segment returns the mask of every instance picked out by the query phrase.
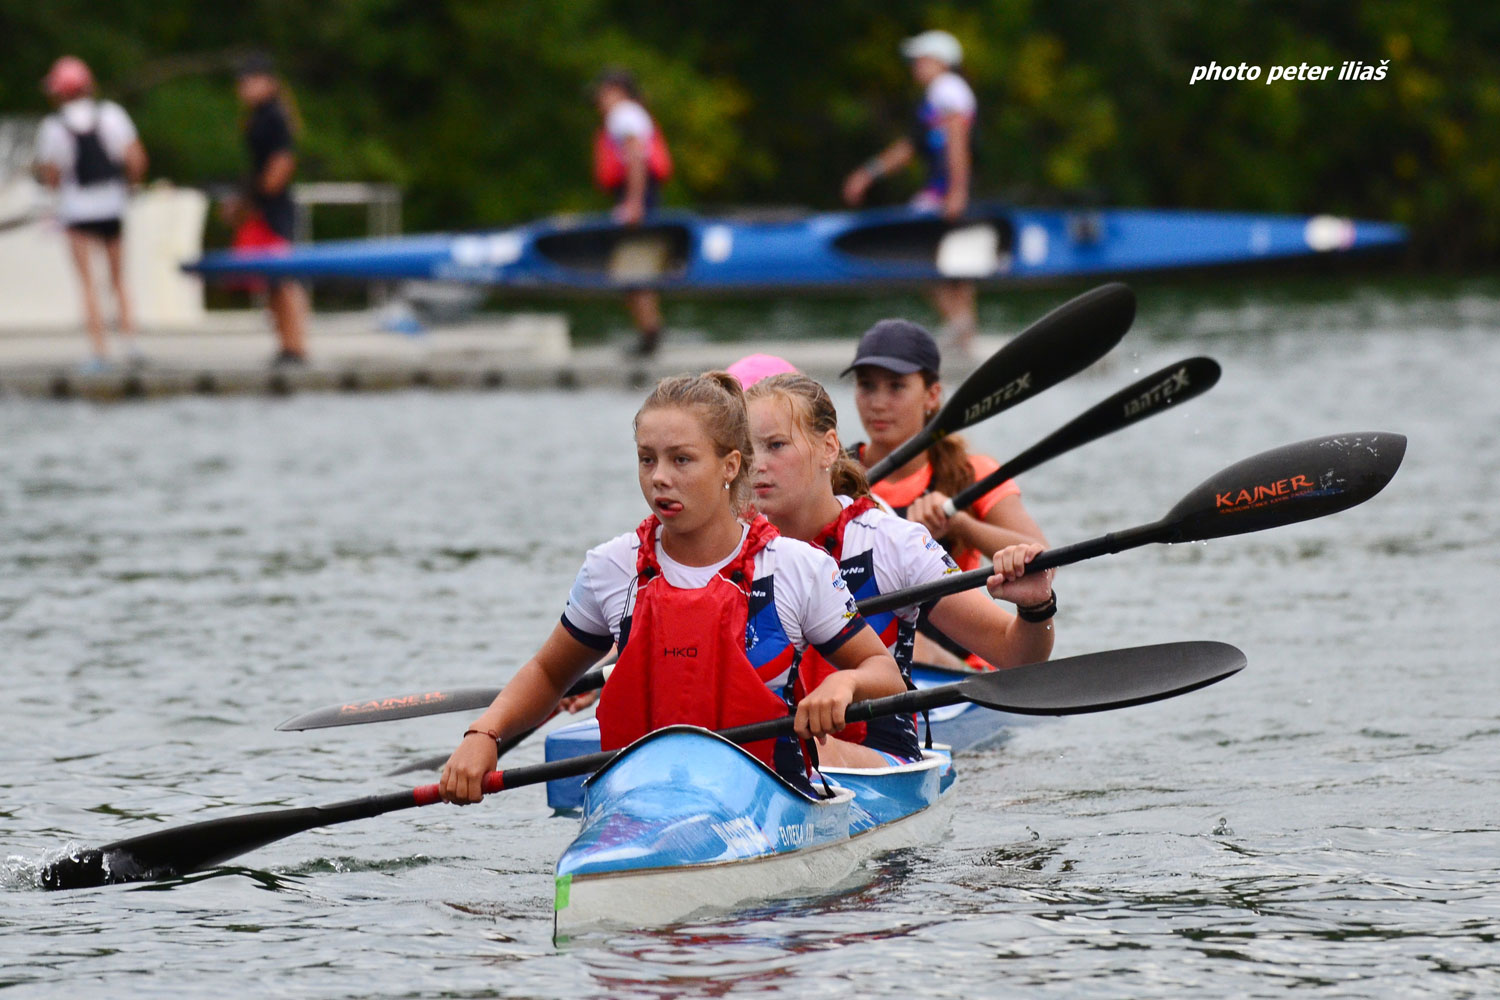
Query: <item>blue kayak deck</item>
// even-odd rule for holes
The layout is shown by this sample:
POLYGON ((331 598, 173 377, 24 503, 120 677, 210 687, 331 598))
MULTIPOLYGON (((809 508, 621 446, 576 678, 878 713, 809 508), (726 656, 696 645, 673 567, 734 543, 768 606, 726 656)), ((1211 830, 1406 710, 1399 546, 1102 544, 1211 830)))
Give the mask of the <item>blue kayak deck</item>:
POLYGON ((586 782, 581 830, 556 863, 556 908, 557 932, 598 925, 653 926, 676 921, 705 908, 722 909, 746 902, 790 895, 804 896, 833 888, 857 873, 863 861, 878 853, 927 841, 948 817, 933 807, 947 798, 955 780, 950 755, 931 751, 924 760, 898 767, 865 770, 829 769, 834 794, 827 798, 808 797, 738 747, 703 729, 672 727, 644 736, 586 782))
POLYGON ((998 283, 1219 266, 1400 247, 1407 237, 1402 226, 1325 215, 1299 216, 1151 209, 1071 209, 980 204, 956 223, 908 207, 814 214, 792 219, 715 218, 674 211, 661 212, 639 226, 621 226, 607 216, 559 217, 494 232, 425 235, 304 245, 271 252, 214 251, 188 267, 208 277, 249 275, 360 280, 412 279, 475 283, 535 293, 615 292, 638 287, 667 291, 746 292, 928 283, 946 278, 998 283))
MULTIPOLYGON (((1040 724, 1042 718, 992 711, 967 702, 932 710, 927 717, 918 717, 919 736, 925 742, 927 723, 931 721, 933 742, 956 752, 1001 739, 1017 727, 1040 724)), ((550 762, 597 752, 600 748, 597 722, 592 718, 584 718, 552 730, 545 737, 545 759, 550 762)), ((582 806, 584 777, 556 779, 547 783, 547 801, 550 808, 559 811, 575 810, 582 806)), ((913 681, 919 689, 961 681, 969 673, 916 663, 912 669, 913 681)))

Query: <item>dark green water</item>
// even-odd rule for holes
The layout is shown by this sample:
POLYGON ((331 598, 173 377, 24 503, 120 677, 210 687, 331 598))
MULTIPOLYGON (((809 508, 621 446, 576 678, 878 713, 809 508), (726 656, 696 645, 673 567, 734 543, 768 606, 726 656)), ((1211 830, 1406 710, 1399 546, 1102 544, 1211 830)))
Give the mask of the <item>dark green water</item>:
MULTIPOLYGON (((1493 283, 1362 285, 1269 282, 1142 286, 1137 326, 1107 362, 972 432, 975 445, 1005 459, 1129 380, 1179 357, 1206 352, 1224 365, 1223 382, 1203 399, 1033 471, 1021 482, 1030 506, 1056 544, 1152 520, 1212 471, 1266 447, 1338 431, 1393 430, 1411 437, 1406 465, 1388 490, 1361 509, 1270 533, 1101 558, 1060 572, 1059 655, 1174 639, 1219 638, 1244 648, 1251 666, 1222 685, 1156 706, 1041 723, 961 759, 958 810, 944 841, 881 860, 849 891, 652 932, 587 936, 558 949, 550 940, 551 866, 576 823, 547 813, 539 790, 520 790, 470 810, 436 807, 305 834, 245 856, 240 867, 169 884, 50 895, 35 888, 37 866, 63 849, 239 811, 323 802, 399 786, 380 771, 453 744, 467 716, 302 734, 272 731, 289 714, 349 697, 503 680, 553 625, 583 550, 641 517, 628 432, 636 393, 515 393, 167 401, 115 407, 0 400, 0 666, 7 681, 0 760, 0 983, 17 996, 732 996, 1279 996, 1289 987, 1328 997, 1491 996, 1499 989, 1500 673, 1493 625, 1500 532, 1490 501, 1500 490, 1500 304, 1493 283)), ((682 327, 845 335, 903 302, 688 305, 682 327)), ((985 307, 994 329, 1015 329, 1067 294, 1038 292, 985 307)), ((539 740, 515 752, 516 763, 540 759, 539 740)))

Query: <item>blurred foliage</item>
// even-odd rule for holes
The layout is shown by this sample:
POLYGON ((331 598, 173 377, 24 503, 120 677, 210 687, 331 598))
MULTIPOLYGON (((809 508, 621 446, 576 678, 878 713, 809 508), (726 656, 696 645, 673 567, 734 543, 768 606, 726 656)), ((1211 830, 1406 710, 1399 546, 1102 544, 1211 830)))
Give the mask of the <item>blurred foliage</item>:
MULTIPOLYGON (((833 206, 844 173, 905 130, 917 91, 896 51, 900 38, 939 25, 964 41, 967 73, 981 99, 976 194, 1027 200, 1344 214, 1401 221, 1413 227, 1422 257, 1441 263, 1491 261, 1500 244, 1500 5, 1411 0, 1113 0, 944 2, 840 0, 711 4, 687 0, 259 0, 212 10, 190 0, 0 0, 0 35, 11 42, 0 70, 0 113, 38 113, 45 107, 36 83, 57 53, 75 52, 92 63, 105 94, 122 101, 136 118, 153 158, 153 174, 192 184, 232 180, 244 168, 229 70, 237 53, 264 47, 279 58, 305 123, 301 178, 389 180, 405 187, 408 229, 477 227, 606 204, 590 186, 589 149, 597 118, 584 89, 601 67, 614 63, 634 69, 679 164, 665 200, 707 209, 728 204, 833 206), (1265 82, 1272 65, 1334 65, 1356 59, 1389 69, 1383 82, 1265 82), (1195 65, 1260 65, 1258 82, 1188 82, 1195 65)), ((917 184, 915 174, 884 180, 876 195, 900 200, 917 184)))

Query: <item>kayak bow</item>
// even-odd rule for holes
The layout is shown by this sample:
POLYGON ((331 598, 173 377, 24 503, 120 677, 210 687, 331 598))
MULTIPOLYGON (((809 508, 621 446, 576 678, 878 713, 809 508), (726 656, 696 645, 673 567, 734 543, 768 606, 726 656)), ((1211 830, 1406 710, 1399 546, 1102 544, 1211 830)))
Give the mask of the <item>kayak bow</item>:
POLYGON ((700 910, 727 908, 753 900, 816 894, 847 880, 865 859, 886 851, 929 841, 948 819, 947 798, 955 776, 947 753, 929 751, 924 760, 903 766, 874 769, 826 769, 832 798, 809 798, 736 745, 708 731, 691 727, 673 727, 652 733, 633 744, 585 784, 583 827, 556 864, 555 933, 560 936, 584 927, 618 925, 640 928, 674 922, 700 910))

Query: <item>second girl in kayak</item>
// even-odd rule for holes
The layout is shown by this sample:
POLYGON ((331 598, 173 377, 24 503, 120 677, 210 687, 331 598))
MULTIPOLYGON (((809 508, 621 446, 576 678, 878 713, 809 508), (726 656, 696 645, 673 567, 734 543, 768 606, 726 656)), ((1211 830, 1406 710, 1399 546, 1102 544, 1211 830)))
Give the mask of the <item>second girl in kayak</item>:
MULTIPOLYGON (((755 458, 751 481, 755 506, 783 535, 808 541, 837 559, 845 583, 856 601, 926 583, 959 569, 923 525, 885 512, 872 501, 862 468, 843 451, 837 431, 837 413, 826 391, 817 381, 799 374, 778 374, 755 383, 747 392, 755 458)), ((1021 543, 1003 547, 992 556, 995 573, 988 582, 991 595, 1017 605, 1018 615, 1007 614, 980 590, 966 591, 941 599, 929 611, 935 626, 999 668, 1046 660, 1053 648, 1052 616, 1057 608, 1051 587, 1052 571, 1023 576, 1026 564, 1044 549, 1039 543, 1021 543)), ((904 715, 848 727, 818 750, 822 762, 832 765, 876 768, 918 755, 914 720, 904 715)), ((910 663, 919 608, 911 607, 867 617, 905 673, 910 663)), ((798 687, 814 691, 836 668, 810 649, 799 666, 798 687)))

